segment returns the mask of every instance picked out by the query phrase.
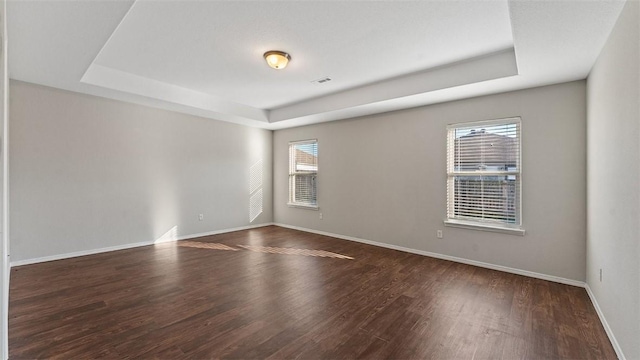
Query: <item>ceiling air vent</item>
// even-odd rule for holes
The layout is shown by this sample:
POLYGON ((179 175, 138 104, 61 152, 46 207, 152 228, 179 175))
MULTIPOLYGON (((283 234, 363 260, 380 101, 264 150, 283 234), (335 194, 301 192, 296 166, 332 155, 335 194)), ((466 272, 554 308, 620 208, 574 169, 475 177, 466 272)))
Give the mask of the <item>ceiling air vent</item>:
POLYGON ((332 79, 328 77, 325 77, 311 81, 311 83, 315 84, 317 85, 326 83, 332 81, 332 79))

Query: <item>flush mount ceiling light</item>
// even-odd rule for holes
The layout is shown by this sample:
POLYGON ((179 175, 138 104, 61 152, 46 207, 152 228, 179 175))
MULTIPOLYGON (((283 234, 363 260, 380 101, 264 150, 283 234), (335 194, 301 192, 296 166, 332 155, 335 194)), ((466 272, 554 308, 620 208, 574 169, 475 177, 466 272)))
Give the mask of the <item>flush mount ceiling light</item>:
POLYGON ((289 54, 281 51, 277 51, 273 50, 274 51, 267 51, 263 56, 269 66, 277 70, 285 68, 291 58, 289 54))

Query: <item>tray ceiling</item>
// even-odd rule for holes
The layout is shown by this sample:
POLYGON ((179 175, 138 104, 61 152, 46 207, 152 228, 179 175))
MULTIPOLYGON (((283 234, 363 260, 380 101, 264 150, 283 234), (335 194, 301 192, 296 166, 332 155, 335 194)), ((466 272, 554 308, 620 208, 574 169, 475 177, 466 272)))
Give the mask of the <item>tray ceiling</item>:
POLYGON ((624 1, 487 1, 410 1, 406 2, 328 1, 232 1, 10 1, 8 5, 9 76, 14 79, 163 108, 221 120, 272 129, 315 123, 585 78, 596 59, 623 6, 624 1), (283 50, 291 54, 292 60, 285 70, 272 70, 265 63, 261 55, 268 50, 283 50), (312 80, 330 76, 331 82, 316 84, 312 80))

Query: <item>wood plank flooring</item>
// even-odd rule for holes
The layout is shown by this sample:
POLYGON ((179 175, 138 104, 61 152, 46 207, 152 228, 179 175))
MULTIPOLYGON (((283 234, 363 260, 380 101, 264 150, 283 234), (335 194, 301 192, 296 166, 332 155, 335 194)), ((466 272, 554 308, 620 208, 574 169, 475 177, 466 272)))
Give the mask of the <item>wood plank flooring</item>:
POLYGON ((106 358, 130 358, 203 359, 207 358, 276 359, 616 359, 615 353, 584 289, 273 226, 262 228, 13 268, 11 272, 10 292, 9 349, 11 359, 53 358, 69 359, 106 358))

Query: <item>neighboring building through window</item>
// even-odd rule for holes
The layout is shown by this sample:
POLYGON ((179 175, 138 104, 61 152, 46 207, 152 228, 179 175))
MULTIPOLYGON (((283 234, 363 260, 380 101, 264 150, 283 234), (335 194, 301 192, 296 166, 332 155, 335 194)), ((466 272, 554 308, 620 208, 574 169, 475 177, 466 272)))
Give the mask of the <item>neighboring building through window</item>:
POLYGON ((494 228, 520 229, 521 221, 521 141, 521 125, 519 117, 497 120, 449 125, 447 143, 447 223, 453 225, 473 225, 494 228))
POLYGON ((318 160, 318 147, 317 140, 308 140, 302 141, 290 142, 289 147, 289 205, 306 207, 317 208, 317 188, 318 160))

